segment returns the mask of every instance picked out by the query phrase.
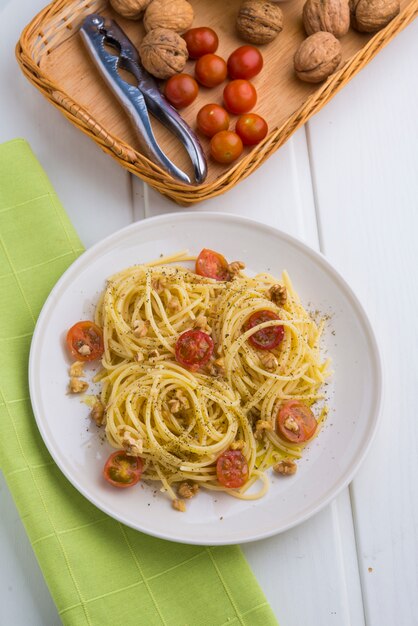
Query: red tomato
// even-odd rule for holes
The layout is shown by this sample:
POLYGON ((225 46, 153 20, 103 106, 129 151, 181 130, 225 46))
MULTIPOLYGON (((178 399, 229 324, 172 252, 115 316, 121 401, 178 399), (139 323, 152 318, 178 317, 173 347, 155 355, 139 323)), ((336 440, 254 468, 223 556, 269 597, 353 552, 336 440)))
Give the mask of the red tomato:
POLYGON ((202 107, 197 114, 197 127, 206 136, 210 137, 223 130, 228 130, 230 121, 229 115, 224 108, 214 103, 210 103, 202 107))
POLYGON ((230 273, 228 267, 228 263, 224 257, 221 254, 209 249, 203 249, 200 253, 196 261, 196 274, 214 279, 218 281, 226 281, 230 279, 230 273))
POLYGON ((224 89, 223 94, 224 103, 227 110, 235 114, 241 114, 250 111, 255 105, 257 101, 257 93, 255 87, 248 80, 237 79, 228 83, 224 89))
POLYGON ((227 66, 225 60, 214 54, 206 54, 199 58, 195 66, 195 75, 198 81, 203 85, 207 87, 213 87, 218 85, 226 79, 227 73, 227 66))
POLYGON ((103 334, 101 328, 91 321, 83 321, 77 323, 69 329, 66 338, 67 347, 71 355, 79 361, 92 361, 101 357, 104 351, 103 334))
POLYGON ((181 108, 187 106, 193 102, 197 96, 199 88, 195 79, 191 76, 184 73, 173 75, 166 83, 164 92, 166 97, 173 106, 177 108, 181 108))
POLYGON ((281 405, 277 418, 277 427, 280 435, 290 442, 297 443, 305 442, 313 437, 317 428, 317 422, 313 413, 309 407, 303 403, 297 400, 290 400, 281 405))
POLYGON ((213 53, 217 50, 219 42, 216 32, 210 28, 206 27, 199 27, 188 30, 183 36, 185 40, 190 58, 195 59, 209 53, 213 53))
POLYGON ((212 355, 214 348, 213 339, 206 333, 197 329, 192 329, 181 334, 177 340, 175 347, 175 356, 178 363, 193 371, 198 369, 207 363, 212 355))
POLYGON ((143 469, 143 461, 138 457, 128 456, 123 450, 119 450, 110 455, 104 467, 103 474, 105 479, 114 486, 120 488, 128 488, 138 483, 141 477, 143 469))
MULTIPOLYGON (((282 325, 278 325, 262 329, 250 336, 248 341, 256 348, 262 350, 270 350, 278 346, 282 342, 284 335, 284 329, 282 325)), ((257 311, 251 315, 245 324, 244 329, 246 331, 265 322, 281 319, 278 315, 269 310, 260 310, 262 311, 257 311)))
POLYGON ((254 145, 260 142, 267 134, 268 130, 268 126, 265 120, 260 116, 254 113, 248 113, 239 117, 239 118, 236 124, 236 132, 241 138, 244 145, 254 145))
POLYGON ((228 74, 231 79, 249 79, 259 74, 263 66, 263 58, 261 52, 253 46, 249 45, 245 45, 236 49, 228 58, 227 63, 228 74))
POLYGON ((239 157, 243 150, 243 144, 241 138, 234 132, 225 130, 217 133, 212 137, 210 144, 210 153, 214 160, 220 163, 227 164, 231 163, 239 157))
POLYGON ((219 456, 216 467, 218 481, 225 487, 230 488, 240 488, 247 482, 249 473, 247 461, 241 451, 235 450, 228 450, 219 456))

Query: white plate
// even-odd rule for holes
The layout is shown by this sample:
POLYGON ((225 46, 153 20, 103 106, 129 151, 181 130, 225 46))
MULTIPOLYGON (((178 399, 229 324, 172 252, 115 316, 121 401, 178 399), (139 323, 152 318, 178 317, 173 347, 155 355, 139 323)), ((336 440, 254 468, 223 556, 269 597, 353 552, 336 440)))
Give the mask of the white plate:
POLYGON ((239 543, 263 538, 283 531, 307 519, 331 501, 352 479, 370 444, 376 427, 381 397, 381 369, 378 351, 371 327, 361 306, 345 282, 323 257, 295 239, 270 227, 243 218, 209 213, 178 213, 150 219, 130 225, 89 249, 64 274, 52 291, 43 308, 35 330, 30 354, 29 375, 31 399, 39 430, 53 458, 70 482, 95 505, 121 522, 151 535, 179 542, 213 545, 239 543), (331 410, 325 426, 319 435, 307 448, 294 477, 273 477, 268 494, 260 500, 248 502, 237 500, 227 495, 202 492, 188 504, 187 514, 172 510, 169 500, 152 485, 142 485, 126 490, 115 490, 102 479, 102 467, 111 450, 88 417, 88 408, 76 397, 66 395, 69 361, 64 344, 66 330, 78 320, 92 318, 95 303, 107 277, 120 269, 186 248, 197 253, 203 246, 218 250, 228 258, 243 260, 251 272, 269 271, 278 276, 286 268, 304 304, 311 310, 318 310, 330 316, 324 340, 325 349, 331 357, 335 374, 327 388, 331 410))

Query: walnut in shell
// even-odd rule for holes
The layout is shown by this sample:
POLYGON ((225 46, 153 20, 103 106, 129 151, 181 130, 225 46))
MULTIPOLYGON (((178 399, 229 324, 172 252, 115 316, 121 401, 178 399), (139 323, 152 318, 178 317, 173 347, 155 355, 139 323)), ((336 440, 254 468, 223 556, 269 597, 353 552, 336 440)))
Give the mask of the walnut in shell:
POLYGON ((236 28, 238 33, 242 39, 253 44, 264 44, 273 40, 283 29, 283 13, 277 3, 266 0, 244 0, 240 7, 236 23, 236 28))
POLYGON ((348 32, 350 24, 350 10, 348 0, 307 0, 303 8, 303 22, 307 35, 311 35, 316 32, 323 31, 329 32, 338 38, 343 36, 348 32))
POLYGON ((194 13, 191 4, 186 0, 153 0, 146 9, 143 21, 145 29, 148 32, 157 28, 164 28, 173 30, 177 32, 183 32, 191 27, 194 17, 194 13))
POLYGON ((375 32, 386 26, 400 11, 400 4, 399 0, 350 0, 351 18, 352 27, 361 32, 375 32))
POLYGON ((156 77, 162 79, 166 79, 183 70, 187 60, 188 56, 187 46, 185 40, 177 33, 168 29, 158 28, 149 32, 142 41, 139 48, 139 52, 142 63, 146 70, 156 77))
POLYGON ((113 9, 120 15, 126 18, 131 19, 139 19, 143 12, 147 7, 150 4, 151 0, 110 0, 110 3, 113 9))
POLYGON ((294 60, 294 66, 296 74, 300 79, 306 82, 315 83, 323 81, 336 70, 341 61, 342 56, 341 51, 341 43, 330 33, 321 31, 310 36, 303 41, 295 55, 294 60))

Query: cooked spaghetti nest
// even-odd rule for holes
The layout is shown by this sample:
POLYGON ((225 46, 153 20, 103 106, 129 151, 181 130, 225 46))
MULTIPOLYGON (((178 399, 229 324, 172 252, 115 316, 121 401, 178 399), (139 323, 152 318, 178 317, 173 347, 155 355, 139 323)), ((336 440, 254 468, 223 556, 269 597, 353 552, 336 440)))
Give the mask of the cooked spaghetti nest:
MULTIPOLYGON (((134 450, 144 461, 143 478, 161 481, 164 489, 174 499, 178 497, 174 488, 184 481, 190 481, 208 489, 226 491, 237 498, 252 499, 261 497, 268 490, 268 479, 265 470, 281 460, 300 458, 304 444, 293 444, 279 436, 275 426, 277 413, 284 400, 298 399, 310 406, 324 397, 320 389, 328 374, 328 361, 321 357, 319 344, 323 323, 317 325, 302 305, 285 271, 280 281, 267 273, 250 277, 239 271, 232 280, 221 282, 198 275, 177 263, 195 260, 184 251, 175 255, 123 270, 110 278, 96 308, 96 323, 103 328, 104 344, 103 369, 96 378, 102 383, 101 400, 104 406, 107 439, 114 448, 134 450), (175 345, 180 333, 197 327, 212 337, 216 351, 209 364, 197 371, 190 371, 175 361, 175 345), (263 309, 279 314, 280 320, 265 321, 257 330, 277 325, 284 326, 284 337, 280 345, 268 352, 257 349, 247 340, 255 331, 245 329, 245 323, 252 314, 263 309), (249 479, 241 489, 224 488, 217 480, 216 460, 231 447, 241 449, 248 464, 249 479), (287 298, 281 307, 272 301, 269 290, 279 283, 286 288, 287 298), (249 487, 259 480, 259 488, 248 493, 249 487)), ((319 424, 325 416, 326 406, 317 417, 319 424)))

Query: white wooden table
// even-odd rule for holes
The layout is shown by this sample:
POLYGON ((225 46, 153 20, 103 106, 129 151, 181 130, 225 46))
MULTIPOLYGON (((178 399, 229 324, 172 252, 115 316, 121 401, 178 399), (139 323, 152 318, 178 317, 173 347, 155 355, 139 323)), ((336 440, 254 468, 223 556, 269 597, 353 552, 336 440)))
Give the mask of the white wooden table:
MULTIPOLYGON (((245 553, 282 626, 416 626, 418 622, 418 419, 417 415, 418 285, 418 20, 403 32, 331 102, 257 172, 226 195, 199 205, 196 210, 225 211, 249 216, 296 235, 322 251, 351 284, 365 306, 376 331, 384 362, 385 394, 381 424, 371 451, 352 484, 329 507, 301 526, 276 537, 244 546, 245 553)), ((0 0, 2 30, 0 64, 0 142, 19 136, 26 137, 47 172, 86 247, 129 222, 179 209, 120 168, 54 110, 22 76, 14 59, 14 46, 23 27, 46 0, 0 0)), ((10 494, 0 474, 0 625, 53 626, 61 624, 10 494)))

